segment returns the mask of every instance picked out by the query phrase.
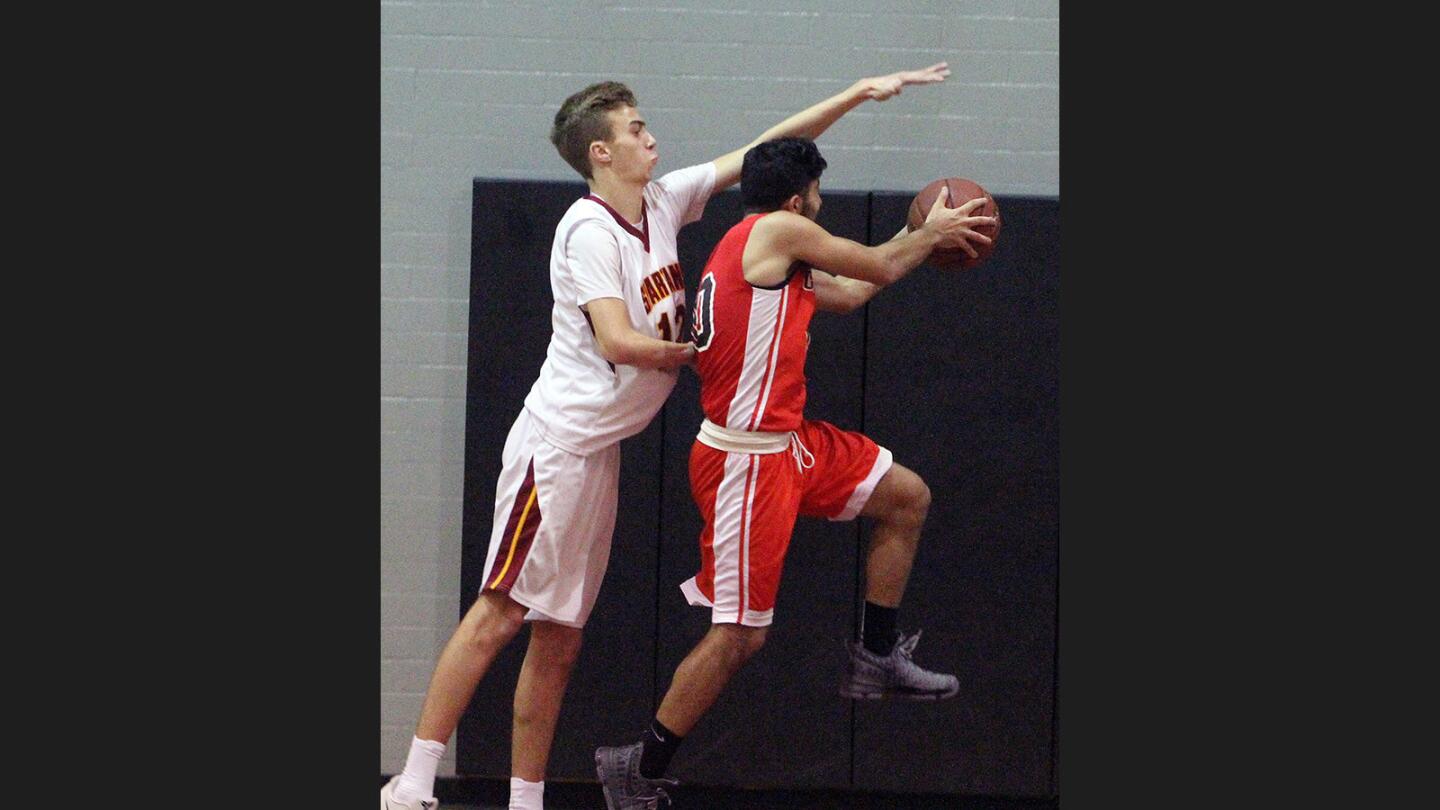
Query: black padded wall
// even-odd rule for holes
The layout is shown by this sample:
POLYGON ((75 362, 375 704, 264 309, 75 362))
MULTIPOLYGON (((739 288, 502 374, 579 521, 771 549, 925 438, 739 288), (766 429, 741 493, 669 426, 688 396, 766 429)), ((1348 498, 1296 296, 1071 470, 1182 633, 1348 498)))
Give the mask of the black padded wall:
MULTIPOLYGON (((1002 196, 1003 234, 988 262, 968 272, 921 267, 870 302, 865 402, 867 432, 927 481, 933 501, 900 616, 901 626, 925 630, 915 656, 922 665, 958 673, 962 689, 956 698, 935 703, 857 702, 855 730, 856 787, 901 791, 920 790, 1016 796, 1052 793, 1050 767, 1053 708, 1058 512, 1058 202, 1002 196)), ((890 235, 901 224, 912 195, 873 194, 873 229, 890 235)))
MULTIPOLYGON (((1058 486, 1058 200, 1001 197, 1005 233, 990 262, 970 272, 921 268, 853 315, 818 313, 812 323, 807 416, 865 431, 928 481, 934 495, 929 521, 900 616, 902 628, 924 628, 918 661, 960 675, 961 695, 936 703, 853 703, 836 695, 847 640, 856 629, 866 520, 842 524, 804 519, 797 522, 768 644, 737 677, 678 753, 671 772, 691 785, 863 789, 1001 796, 1053 796, 1058 486)), ((647 430, 623 443, 620 514, 609 568, 562 711, 548 777, 593 781, 593 747, 634 740, 655 709, 677 664, 709 627, 709 611, 687 606, 677 586, 697 570, 700 521, 688 489, 688 452, 701 416, 695 374, 684 369, 672 398, 647 430)), ((548 256, 555 223, 585 188, 579 184, 476 180, 475 184, 461 609, 469 608, 480 585, 501 451, 508 430, 539 370, 549 338, 548 256)), ((521 633, 482 683, 458 732, 457 769, 463 775, 507 777, 512 693, 528 633, 521 633)), ((833 232, 865 242, 887 240, 902 223, 908 194, 826 193, 819 221, 833 232)), ((703 220, 681 231, 680 260, 691 298, 712 245, 741 215, 737 191, 712 198, 703 220)))

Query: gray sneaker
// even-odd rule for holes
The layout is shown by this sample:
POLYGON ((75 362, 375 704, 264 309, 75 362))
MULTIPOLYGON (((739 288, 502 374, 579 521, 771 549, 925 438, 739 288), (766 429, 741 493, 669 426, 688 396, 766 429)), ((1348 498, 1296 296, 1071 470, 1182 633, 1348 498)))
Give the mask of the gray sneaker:
POLYGON ((921 635, 918 630, 914 635, 908 637, 899 632, 897 642, 888 656, 879 656, 866 649, 860 641, 847 644, 850 655, 846 676, 839 691, 842 696, 854 699, 877 699, 890 697, 921 700, 953 697, 959 690, 958 678, 954 675, 928 671, 915 664, 911 657, 921 635))
POLYGON ((631 746, 598 748, 595 753, 596 769, 604 794, 607 810, 658 810, 662 799, 665 807, 671 807, 671 802, 663 787, 677 785, 678 781, 664 778, 648 779, 640 775, 641 744, 637 742, 631 746))

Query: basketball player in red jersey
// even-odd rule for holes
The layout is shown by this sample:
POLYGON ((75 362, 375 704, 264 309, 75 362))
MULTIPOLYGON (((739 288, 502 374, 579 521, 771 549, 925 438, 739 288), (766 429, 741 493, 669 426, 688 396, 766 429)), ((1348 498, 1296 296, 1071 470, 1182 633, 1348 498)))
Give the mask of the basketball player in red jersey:
POLYGON ((720 240, 701 275, 692 318, 704 418, 689 461, 692 493, 704 519, 700 573, 680 586, 690 603, 711 608, 712 628, 677 668, 669 689, 640 744, 597 750, 597 769, 611 810, 654 807, 672 781, 663 776, 673 753, 744 662, 761 647, 772 619, 783 561, 797 515, 846 521, 863 514, 876 522, 868 543, 863 639, 850 645, 850 663, 840 692, 847 697, 933 699, 953 696, 959 688, 956 676, 923 670, 911 657, 920 634, 897 633, 895 618, 910 572, 931 495, 916 473, 892 461, 890 452, 862 434, 803 417, 808 326, 815 309, 849 313, 917 267, 936 246, 955 246, 974 257, 973 243, 992 241, 973 229, 995 219, 972 215, 984 198, 950 209, 939 196, 921 228, 873 248, 830 234, 814 222, 821 205, 819 179, 827 163, 810 139, 791 137, 760 143, 744 157, 741 190, 747 216, 720 240))
POLYGON ((867 100, 886 101, 906 86, 942 82, 950 71, 944 62, 923 69, 867 78, 773 126, 751 144, 707 162, 652 177, 659 158, 656 142, 629 88, 619 82, 600 82, 568 97, 555 117, 551 139, 562 157, 586 180, 590 193, 574 202, 556 227, 550 263, 553 333, 544 364, 506 441, 481 592, 445 646, 436 665, 403 771, 381 789, 381 810, 433 810, 435 774, 447 743, 490 664, 526 621, 533 629, 515 690, 510 810, 542 810, 545 770, 564 691, 608 562, 618 497, 619 441, 644 429, 674 387, 679 366, 694 360, 695 348, 680 332, 687 302, 675 244, 680 227, 701 218, 709 197, 739 181, 744 154, 753 144, 784 135, 816 137, 847 112, 867 100))

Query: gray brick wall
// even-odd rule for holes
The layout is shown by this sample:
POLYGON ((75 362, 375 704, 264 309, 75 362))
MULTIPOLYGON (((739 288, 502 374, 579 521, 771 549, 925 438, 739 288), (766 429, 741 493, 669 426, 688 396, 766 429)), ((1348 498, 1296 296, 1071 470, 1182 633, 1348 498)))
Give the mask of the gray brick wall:
MULTIPOLYGON (((828 189, 915 190, 939 176, 963 175, 1000 194, 1059 195, 1059 1, 1053 0, 636 0, 624 3, 547 1, 381 2, 381 561, 381 772, 401 769, 435 657, 452 631, 458 612, 471 181, 475 177, 576 180, 547 141, 550 121, 563 98, 593 81, 614 78, 630 84, 660 145, 662 171, 700 162, 739 147, 782 118, 867 76, 948 61, 954 73, 942 86, 911 88, 884 104, 867 103, 845 117, 818 141, 831 164, 824 181, 828 189)), ((454 774, 453 743, 440 772, 454 774)))

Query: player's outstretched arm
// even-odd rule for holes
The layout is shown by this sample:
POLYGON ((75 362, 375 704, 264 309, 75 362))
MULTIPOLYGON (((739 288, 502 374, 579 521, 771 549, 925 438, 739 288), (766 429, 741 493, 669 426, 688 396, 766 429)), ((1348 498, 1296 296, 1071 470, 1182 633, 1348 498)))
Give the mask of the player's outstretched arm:
POLYGON ((586 305, 595 334, 597 345, 602 356, 607 362, 649 368, 669 369, 689 363, 695 356, 694 343, 676 343, 642 335, 631 326, 624 301, 618 298, 600 298, 589 301, 586 305))
POLYGON ((825 271, 815 270, 812 275, 816 304, 816 308, 823 311, 845 314, 852 312, 864 305, 882 289, 879 285, 857 279, 834 275, 825 271))
MULTIPOLYGON (((817 271, 813 278, 817 309, 844 314, 850 313, 864 305, 882 289, 879 285, 853 278, 835 275, 824 271, 817 271)), ((890 241, 898 239, 909 233, 908 225, 901 227, 890 241)))
POLYGON ((842 116, 866 100, 883 101, 900 94, 903 86, 940 83, 950 74, 947 62, 941 62, 919 70, 901 71, 887 75, 860 79, 845 90, 785 119, 745 146, 715 159, 716 175, 714 189, 716 193, 739 181, 744 154, 755 145, 778 137, 797 136, 815 139, 842 116))
POLYGON ((779 258, 776 267, 789 261, 802 261, 814 268, 883 287, 898 281, 926 259, 934 248, 941 245, 958 247, 973 257, 976 253, 969 241, 990 243, 990 238, 973 230, 977 226, 994 223, 994 217, 973 216, 973 211, 985 202, 983 196, 955 208, 945 207, 949 188, 941 190, 922 227, 877 246, 869 246, 831 234, 812 220, 788 211, 780 211, 765 217, 757 227, 766 243, 766 252, 779 258))

